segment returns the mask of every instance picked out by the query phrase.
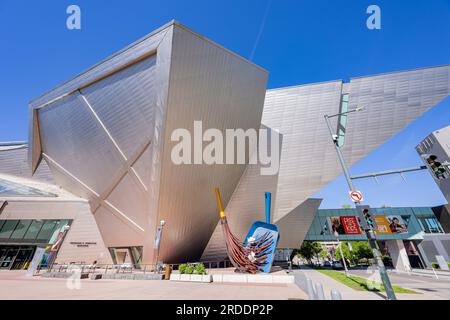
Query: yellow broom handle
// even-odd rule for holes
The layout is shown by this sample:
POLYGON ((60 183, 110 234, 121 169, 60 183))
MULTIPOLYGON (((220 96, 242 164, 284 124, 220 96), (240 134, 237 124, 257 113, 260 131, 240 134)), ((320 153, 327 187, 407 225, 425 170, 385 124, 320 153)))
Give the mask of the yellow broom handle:
POLYGON ((223 207, 221 198, 219 190, 219 188, 215 188, 216 201, 217 201, 219 212, 220 218, 224 218, 225 217, 225 213, 223 207))

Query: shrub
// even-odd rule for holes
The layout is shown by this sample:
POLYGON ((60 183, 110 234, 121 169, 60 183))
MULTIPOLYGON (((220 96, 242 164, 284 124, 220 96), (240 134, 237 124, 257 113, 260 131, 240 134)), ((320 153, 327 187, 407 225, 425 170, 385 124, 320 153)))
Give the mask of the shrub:
POLYGON ((196 274, 203 275, 207 273, 206 270, 206 269, 203 263, 192 264, 188 264, 184 263, 186 264, 180 264, 178 268, 180 274, 196 274))
POLYGON ((202 264, 204 263, 199 263, 195 265, 194 269, 194 273, 197 274, 203 275, 206 274, 206 269, 204 265, 202 264))
POLYGON ((180 274, 184 274, 186 273, 186 269, 188 265, 186 264, 180 264, 178 269, 180 274))
POLYGON ((438 263, 436 262, 432 262, 432 267, 435 269, 439 269, 440 268, 438 263))
POLYGON ((194 273, 194 266, 190 264, 188 264, 185 269, 185 273, 187 274, 191 274, 194 273))
POLYGON ((393 262, 390 256, 385 256, 387 255, 383 256, 382 255, 382 260, 384 265, 387 267, 393 267, 393 262))

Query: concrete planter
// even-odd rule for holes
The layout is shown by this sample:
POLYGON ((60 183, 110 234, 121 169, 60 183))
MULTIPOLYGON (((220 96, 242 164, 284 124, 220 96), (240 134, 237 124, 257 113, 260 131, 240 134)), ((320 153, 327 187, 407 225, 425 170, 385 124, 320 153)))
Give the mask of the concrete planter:
POLYGON ((180 276, 179 280, 182 281, 190 281, 191 277, 191 275, 189 274, 180 274, 180 276))
POLYGON ((212 282, 212 277, 211 275, 185 274, 180 274, 172 273, 170 276, 170 280, 173 281, 195 282, 208 283, 212 282))

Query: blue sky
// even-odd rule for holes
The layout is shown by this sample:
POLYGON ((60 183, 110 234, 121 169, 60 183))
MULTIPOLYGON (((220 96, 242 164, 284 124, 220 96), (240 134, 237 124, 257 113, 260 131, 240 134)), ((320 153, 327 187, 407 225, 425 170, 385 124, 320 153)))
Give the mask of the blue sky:
MULTIPOLYGON (((214 1, 210 0, 192 1, 138 1, 46 0, 38 1, 0 0, 0 110, 1 114, 0 141, 27 140, 27 105, 29 101, 170 20, 175 19, 237 53, 270 70, 269 88, 337 79, 347 80, 351 77, 391 71, 446 64, 450 64, 450 0, 415 1, 399 0, 391 1, 335 0, 284 1, 266 0, 214 1), (72 3, 81 7, 82 29, 69 31, 66 27, 66 9, 72 3), (381 7, 382 30, 368 30, 366 26, 366 9, 372 3, 381 7)), ((408 183, 397 184, 394 176, 383 182, 383 186, 398 185, 404 192, 396 195, 395 201, 373 198, 374 202, 395 205, 411 200, 420 205, 439 203, 444 201, 435 195, 436 189, 426 173, 414 174, 408 183)), ((439 116, 427 116, 421 124, 402 140, 396 140, 405 151, 397 154, 398 159, 391 167, 402 167, 404 163, 417 164, 419 160, 408 144, 441 125, 443 119, 450 119, 449 102, 441 107, 439 116)), ((376 159, 353 169, 362 171, 390 169, 385 161, 382 169, 375 166, 380 162, 376 159)), ((331 196, 329 206, 336 206, 343 203, 341 197, 331 196)), ((368 181, 356 183, 369 190, 379 190, 368 181)), ((387 156, 381 152, 378 157, 387 156)))

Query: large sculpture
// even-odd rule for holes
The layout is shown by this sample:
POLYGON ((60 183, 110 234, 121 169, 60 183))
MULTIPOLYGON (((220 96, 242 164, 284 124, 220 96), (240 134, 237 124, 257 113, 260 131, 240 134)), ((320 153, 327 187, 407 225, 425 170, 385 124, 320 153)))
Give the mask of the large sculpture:
POLYGON ((227 222, 220 195, 219 189, 215 188, 215 193, 219 211, 220 218, 220 222, 225 240, 228 256, 232 263, 238 271, 249 273, 253 273, 262 272, 269 273, 273 262, 274 252, 279 239, 278 227, 270 223, 270 192, 265 192, 266 216, 266 222, 256 221, 251 227, 243 243, 235 236, 231 232, 227 222))

